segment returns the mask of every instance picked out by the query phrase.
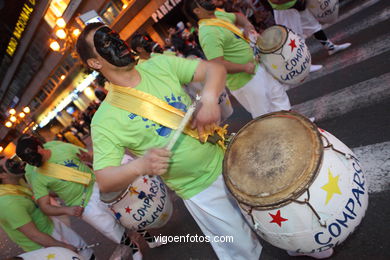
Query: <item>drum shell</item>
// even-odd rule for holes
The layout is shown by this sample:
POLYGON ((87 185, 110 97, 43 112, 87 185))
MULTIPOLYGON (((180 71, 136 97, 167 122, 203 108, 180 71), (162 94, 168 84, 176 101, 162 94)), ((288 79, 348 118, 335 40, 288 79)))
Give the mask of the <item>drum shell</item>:
POLYGON ((259 54, 260 60, 265 66, 269 73, 282 83, 290 85, 295 85, 303 82, 310 72, 311 60, 310 52, 305 42, 305 40, 291 30, 281 25, 276 25, 281 28, 288 31, 286 40, 281 48, 270 53, 264 53, 258 45, 260 52, 259 54))
POLYGON ((112 211, 119 222, 125 227, 131 230, 137 230, 159 228, 165 225, 169 220, 172 215, 173 209, 173 205, 168 193, 168 189, 158 176, 142 176, 135 180, 132 185, 129 186, 119 198, 111 202, 109 202, 102 200, 112 211))
POLYGON ((309 10, 317 20, 321 23, 333 23, 338 19, 339 5, 339 0, 307 0, 307 7, 309 10))
POLYGON ((55 258, 52 259, 61 260, 83 260, 85 259, 78 254, 66 248, 58 247, 49 247, 47 248, 43 248, 25 253, 20 255, 24 260, 50 259, 47 256, 53 254, 55 258))
MULTIPOLYGON (((321 133, 336 149, 353 156, 352 158, 348 159, 343 155, 329 148, 325 148, 321 167, 316 178, 308 190, 310 194, 309 202, 321 218, 320 222, 311 208, 306 204, 301 204, 296 202, 292 202, 286 205, 272 209, 262 210, 258 208, 252 210, 251 215, 247 213, 250 209, 247 205, 240 204, 242 213, 255 230, 262 238, 275 246, 286 250, 306 253, 319 252, 338 245, 344 241, 355 229, 360 223, 365 214, 368 204, 368 185, 358 161, 353 154, 351 150, 335 137, 322 129, 321 133), (337 184, 342 194, 334 193, 326 204, 327 192, 323 187, 336 178, 338 178, 337 184), (278 223, 272 221, 280 216, 283 219, 278 223), (327 226, 320 226, 323 220, 327 226)), ((303 201, 308 198, 308 193, 305 192, 296 200, 303 201)), ((332 182, 332 190, 335 189, 334 182, 332 182)))

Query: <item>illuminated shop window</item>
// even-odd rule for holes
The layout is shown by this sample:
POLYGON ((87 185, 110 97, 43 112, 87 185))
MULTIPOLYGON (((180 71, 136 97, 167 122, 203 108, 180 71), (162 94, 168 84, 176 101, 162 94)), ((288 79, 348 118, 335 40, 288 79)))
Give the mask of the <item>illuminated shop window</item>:
POLYGON ((57 18, 61 17, 66 9, 68 5, 71 0, 52 0, 48 9, 44 17, 45 21, 48 23, 51 28, 54 28, 55 27, 57 18))
POLYGON ((107 24, 111 24, 119 14, 125 4, 125 1, 122 2, 121 0, 113 0, 108 3, 100 14, 103 18, 107 24))

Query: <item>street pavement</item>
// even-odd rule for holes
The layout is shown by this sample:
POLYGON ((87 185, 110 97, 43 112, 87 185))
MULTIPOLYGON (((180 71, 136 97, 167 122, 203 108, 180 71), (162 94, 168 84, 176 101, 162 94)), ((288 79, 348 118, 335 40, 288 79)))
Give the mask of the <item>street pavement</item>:
MULTIPOLYGON (((334 25, 325 26, 327 35, 336 43, 352 42, 352 47, 331 57, 314 38, 307 41, 313 57, 313 64, 321 64, 325 67, 320 71, 311 74, 303 84, 289 88, 288 93, 294 110, 310 117, 315 117, 315 123, 320 127, 330 132, 351 148, 361 161, 369 186, 369 207, 361 224, 344 243, 335 248, 335 255, 330 259, 343 260, 390 259, 390 99, 390 3, 386 0, 346 0, 341 3, 340 18, 334 25)), ((197 259, 203 260, 217 259, 209 243, 171 243, 155 249, 148 249, 143 241, 139 239, 145 260, 197 259)), ((152 235, 201 235, 202 233, 180 199, 173 195, 174 211, 172 218, 166 226, 160 229, 151 231, 152 235)), ((72 219, 72 227, 83 236, 88 243, 102 242, 102 246, 96 248, 95 252, 99 259, 108 259, 115 247, 113 243, 103 237, 86 224, 76 219, 72 219)), ((231 132, 236 132, 251 119, 248 113, 233 99, 235 112, 228 121, 231 132)), ((286 252, 263 241, 263 251, 260 260, 293 259, 310 259, 306 257, 295 258, 289 257, 286 252)), ((22 252, 0 230, 0 259, 22 252)))

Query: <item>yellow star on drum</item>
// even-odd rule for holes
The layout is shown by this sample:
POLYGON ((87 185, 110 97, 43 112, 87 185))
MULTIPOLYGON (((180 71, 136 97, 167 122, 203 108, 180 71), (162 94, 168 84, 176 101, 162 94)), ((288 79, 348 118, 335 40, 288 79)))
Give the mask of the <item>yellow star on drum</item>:
POLYGON ((333 177, 332 173, 330 169, 328 169, 328 183, 325 185, 321 187, 321 188, 327 192, 327 195, 325 205, 331 200, 334 194, 342 194, 340 189, 338 185, 339 177, 340 177, 339 175, 334 177, 333 177))
POLYGON ((274 64, 270 65, 272 66, 272 68, 276 70, 277 68, 278 70, 278 66, 274 64))
POLYGON ((53 259, 57 258, 56 257, 56 255, 52 253, 53 254, 49 254, 46 256, 48 260, 53 259))

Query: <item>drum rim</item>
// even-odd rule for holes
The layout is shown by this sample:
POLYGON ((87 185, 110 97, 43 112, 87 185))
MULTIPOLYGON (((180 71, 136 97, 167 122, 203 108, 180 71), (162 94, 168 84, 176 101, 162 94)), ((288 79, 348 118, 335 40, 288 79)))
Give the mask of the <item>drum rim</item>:
MULTIPOLYGON (((321 136, 322 136, 318 129, 316 125, 307 118, 300 114, 296 112, 290 111, 279 111, 266 114, 258 117, 254 119, 248 123, 237 132, 229 143, 227 148, 225 154, 223 161, 223 172, 222 172, 225 183, 231 193, 239 203, 248 206, 252 209, 258 209, 262 210, 269 209, 274 209, 279 208, 290 203, 295 200, 308 190, 317 177, 319 173, 320 168, 322 167, 324 151, 324 147, 321 136), (310 125, 310 129, 313 130, 315 136, 317 140, 319 146, 317 151, 319 152, 317 162, 314 167, 311 176, 307 182, 302 185, 299 185, 295 191, 285 198, 273 203, 268 203, 260 204, 246 199, 238 195, 237 191, 241 193, 243 192, 237 190, 231 182, 228 175, 226 170, 228 165, 227 158, 231 147, 234 143, 239 134, 255 122, 259 121, 261 119, 274 116, 280 116, 283 115, 292 115, 297 117, 310 125)), ((246 194, 245 197, 252 197, 246 194)))
POLYGON ((105 204, 108 206, 112 206, 116 204, 120 201, 128 194, 130 189, 132 186, 133 185, 129 185, 127 188, 122 191, 121 191, 120 195, 119 195, 113 199, 109 201, 105 200, 104 201, 101 195, 100 196, 100 200, 105 204))
POLYGON ((266 29, 266 30, 273 27, 279 27, 284 28, 287 32, 287 38, 286 36, 283 42, 280 46, 279 48, 274 49, 267 51, 262 50, 257 44, 257 42, 256 41, 256 45, 260 53, 265 54, 271 54, 277 51, 278 51, 283 48, 288 39, 288 35, 290 32, 292 30, 283 25, 275 24, 277 25, 274 25, 266 29))

